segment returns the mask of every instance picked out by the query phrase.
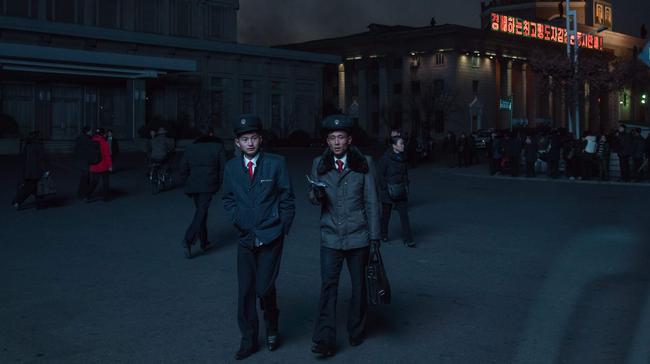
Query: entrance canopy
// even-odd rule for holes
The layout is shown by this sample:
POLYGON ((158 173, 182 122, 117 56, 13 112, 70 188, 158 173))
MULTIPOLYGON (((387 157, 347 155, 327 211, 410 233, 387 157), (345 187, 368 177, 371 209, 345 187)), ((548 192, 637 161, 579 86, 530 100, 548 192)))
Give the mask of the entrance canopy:
POLYGON ((163 74, 175 72, 195 72, 198 68, 195 60, 161 57, 142 56, 118 53, 101 52, 7 43, 0 43, 0 70, 44 73, 70 75, 110 77, 131 79, 144 78, 155 78, 163 74))

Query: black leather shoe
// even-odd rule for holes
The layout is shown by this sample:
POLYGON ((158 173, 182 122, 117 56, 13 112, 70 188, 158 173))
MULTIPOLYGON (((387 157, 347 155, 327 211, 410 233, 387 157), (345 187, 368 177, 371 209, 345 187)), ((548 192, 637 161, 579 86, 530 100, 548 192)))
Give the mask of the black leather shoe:
POLYGON ((250 347, 245 347, 247 348, 242 347, 236 352, 235 357, 236 360, 242 360, 250 356, 257 351, 257 348, 254 346, 250 347))
POLYGON ((181 244, 183 248, 184 255, 187 259, 191 259, 192 257, 192 248, 191 244, 189 244, 184 240, 182 240, 181 244))
POLYGON ((381 241, 385 242, 389 241, 388 240, 387 236, 382 236, 381 239, 381 241))
POLYGON ((333 356, 335 354, 335 350, 333 345, 322 342, 313 343, 313 344, 311 349, 312 353, 316 354, 320 357, 324 358, 333 356))
POLYGON ((270 351, 274 351, 275 350, 280 346, 281 338, 279 334, 274 334, 276 335, 268 335, 266 338, 267 349, 270 351))
POLYGON ((366 339, 362 336, 358 337, 355 337, 357 338, 351 337, 349 339, 349 344, 354 347, 361 345, 364 341, 366 339))
POLYGON ((410 241, 405 241, 404 244, 405 246, 411 248, 413 248, 417 245, 414 242, 410 241))

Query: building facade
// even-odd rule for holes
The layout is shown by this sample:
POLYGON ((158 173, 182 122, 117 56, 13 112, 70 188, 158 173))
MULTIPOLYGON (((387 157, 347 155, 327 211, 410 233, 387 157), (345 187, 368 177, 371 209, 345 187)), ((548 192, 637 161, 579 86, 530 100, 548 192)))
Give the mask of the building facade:
POLYGON ((84 126, 111 128, 119 138, 137 138, 139 129, 152 120, 161 119, 189 128, 202 129, 212 126, 223 136, 230 136, 231 120, 241 113, 256 113, 278 137, 285 137, 296 129, 312 133, 321 114, 323 65, 340 63, 340 58, 336 56, 237 44, 237 22, 238 0, 32 0, 26 1, 0 0, 0 112, 16 120, 22 135, 37 128, 49 140, 73 140, 84 126))
MULTIPOLYGON (((492 128, 503 129, 519 125, 576 128, 568 120, 567 91, 555 89, 553 77, 536 72, 532 58, 566 52, 565 19, 557 1, 494 0, 481 2, 482 28, 474 28, 450 24, 422 27, 391 26, 371 24, 365 33, 284 46, 283 48, 340 55, 345 60, 336 67, 329 67, 325 79, 325 109, 339 109, 357 117, 360 125, 373 136, 381 137, 392 127, 414 132, 447 133, 492 128)), ((578 18, 579 59, 631 59, 646 40, 613 31, 611 2, 606 1, 571 1, 578 18)), ((631 100, 639 100, 639 95, 648 92, 648 87, 634 90, 598 91, 587 82, 579 92, 580 130, 604 130, 612 128, 621 120, 650 123, 648 108, 631 100)))

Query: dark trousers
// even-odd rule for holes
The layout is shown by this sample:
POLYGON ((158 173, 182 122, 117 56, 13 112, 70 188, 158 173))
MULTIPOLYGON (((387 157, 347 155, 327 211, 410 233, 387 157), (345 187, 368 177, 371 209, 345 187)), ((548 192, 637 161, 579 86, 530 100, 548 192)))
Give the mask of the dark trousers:
POLYGON ((349 336, 355 338, 362 337, 365 333, 367 303, 365 277, 365 268, 368 261, 369 247, 347 250, 340 250, 321 247, 320 255, 321 261, 321 292, 319 306, 319 311, 313 335, 312 342, 322 342, 333 345, 336 343, 336 313, 337 297, 340 273, 345 259, 350 274, 352 291, 349 308, 347 328, 349 336))
POLYGON ((626 182, 630 182, 630 169, 629 156, 623 156, 619 154, 620 169, 621 179, 626 182))
POLYGON ((534 177, 536 176, 535 169, 535 161, 528 161, 527 159, 526 164, 526 176, 529 177, 534 177))
POLYGON ((43 200, 42 196, 37 196, 37 190, 38 180, 27 179, 19 186, 14 199, 13 203, 23 204, 27 198, 34 194, 36 201, 36 208, 42 208, 43 200))
POLYGON ((598 161, 599 165, 599 176, 601 180, 608 180, 609 178, 609 158, 605 157, 599 157, 598 161))
POLYGON ((548 159, 548 175, 553 178, 557 178, 559 175, 559 160, 552 159, 548 159))
POLYGON ((509 159, 509 165, 511 176, 515 177, 519 177, 520 160, 519 156, 510 156, 509 159))
POLYGON ((208 212, 213 196, 213 193, 194 193, 189 195, 193 199, 195 207, 195 213, 192 221, 185 233, 185 242, 188 244, 193 244, 198 238, 203 244, 208 242, 207 224, 208 212))
POLYGON ((490 174, 493 175, 500 171, 501 169, 501 159, 494 158, 490 158, 490 164, 489 166, 490 170, 490 174))
POLYGON ((633 178, 638 181, 644 180, 643 179, 643 171, 639 171, 643 163, 643 158, 634 158, 633 161, 632 165, 633 171, 633 178))
POLYGON ((244 348, 250 348, 257 345, 259 328, 256 304, 258 296, 261 308, 263 312, 268 335, 277 333, 279 311, 277 306, 275 282, 278 275, 283 247, 283 236, 274 241, 261 247, 247 248, 239 243, 237 257, 238 289, 238 323, 242 337, 240 345, 244 348))
POLYGON ((91 172, 90 175, 87 193, 86 194, 86 198, 88 198, 92 195, 99 183, 100 177, 102 181, 102 195, 104 200, 109 200, 109 182, 110 172, 106 171, 107 172, 98 172, 100 173, 91 172))
POLYGON ((581 172, 580 174, 582 178, 586 180, 590 180, 592 178, 593 174, 594 164, 594 160, 595 156, 594 155, 589 153, 584 153, 581 159, 582 162, 581 167, 581 172))
POLYGON ((387 237, 388 226, 389 224, 391 213, 393 207, 398 211, 400 218, 402 230, 402 234, 405 242, 412 242, 412 236, 410 227, 410 223, 408 213, 408 203, 405 199, 404 201, 398 201, 390 204, 382 203, 381 228, 381 233, 382 237, 387 237))
POLYGON ((88 171, 82 171, 79 179, 79 183, 77 192, 77 196, 78 198, 82 198, 86 197, 88 192, 90 180, 90 172, 88 171))

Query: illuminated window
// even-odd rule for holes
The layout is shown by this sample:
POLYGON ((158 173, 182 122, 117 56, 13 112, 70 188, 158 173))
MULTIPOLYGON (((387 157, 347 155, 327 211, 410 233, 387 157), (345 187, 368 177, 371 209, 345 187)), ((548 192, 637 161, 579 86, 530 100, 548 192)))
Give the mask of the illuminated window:
POLYGON ((594 22, 597 24, 603 24, 604 22, 604 8, 602 4, 596 4, 595 7, 595 17, 594 22))
POLYGON ((435 64, 438 65, 444 65, 445 59, 445 54, 443 53, 436 53, 435 56, 435 64))

